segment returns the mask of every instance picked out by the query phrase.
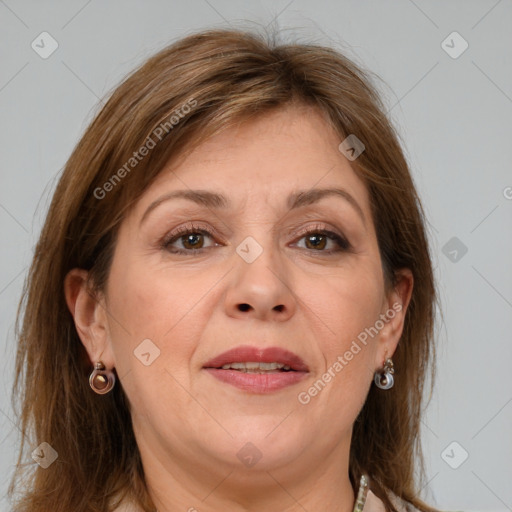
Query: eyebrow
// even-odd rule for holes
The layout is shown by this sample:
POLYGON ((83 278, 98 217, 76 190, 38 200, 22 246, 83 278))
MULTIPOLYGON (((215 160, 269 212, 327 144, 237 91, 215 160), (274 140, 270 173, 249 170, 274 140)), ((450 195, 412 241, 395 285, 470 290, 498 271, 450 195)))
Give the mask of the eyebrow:
MULTIPOLYGON (((149 214, 162 203, 174 199, 185 199, 212 209, 228 209, 231 205, 230 200, 223 195, 219 193, 203 190, 179 190, 171 192, 162 196, 151 203, 144 213, 140 222, 142 224, 149 214)), ((343 198, 354 208, 361 218, 366 228, 366 219, 363 210, 355 199, 349 192, 344 189, 338 188, 318 188, 314 189, 298 191, 289 194, 287 201, 287 206, 289 210, 295 209, 315 203, 326 197, 334 196, 343 198)))

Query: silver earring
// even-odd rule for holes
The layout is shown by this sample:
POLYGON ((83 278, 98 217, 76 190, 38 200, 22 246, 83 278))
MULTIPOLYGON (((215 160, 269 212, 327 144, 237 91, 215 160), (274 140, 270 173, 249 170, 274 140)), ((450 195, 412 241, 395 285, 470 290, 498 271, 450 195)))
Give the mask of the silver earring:
POLYGON ((389 358, 386 359, 384 367, 382 372, 376 372, 374 378, 374 382, 378 388, 386 390, 391 388, 394 384, 394 378, 393 376, 394 372, 393 361, 389 358))
POLYGON ((92 389, 98 394, 105 394, 109 392, 113 387, 115 383, 115 377, 114 373, 110 370, 106 370, 104 364, 100 361, 95 364, 95 369, 91 373, 89 379, 89 383, 92 389))

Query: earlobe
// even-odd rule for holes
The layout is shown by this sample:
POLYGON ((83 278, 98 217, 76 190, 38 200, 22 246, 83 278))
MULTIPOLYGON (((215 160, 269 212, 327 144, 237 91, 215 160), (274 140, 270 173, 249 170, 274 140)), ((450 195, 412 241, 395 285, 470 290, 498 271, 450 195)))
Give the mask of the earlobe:
POLYGON ((70 270, 64 281, 64 290, 67 306, 73 318, 78 335, 88 354, 92 365, 101 360, 107 368, 113 368, 114 363, 109 344, 107 318, 105 307, 101 302, 102 298, 97 296, 92 290, 88 281, 88 272, 79 268, 70 270))

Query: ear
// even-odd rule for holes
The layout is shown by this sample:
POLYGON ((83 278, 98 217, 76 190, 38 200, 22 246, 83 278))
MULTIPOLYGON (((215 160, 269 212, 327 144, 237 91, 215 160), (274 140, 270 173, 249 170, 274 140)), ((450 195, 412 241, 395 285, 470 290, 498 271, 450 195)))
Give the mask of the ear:
POLYGON ((391 358, 396 349, 403 331, 406 313, 412 294, 414 279, 411 270, 406 267, 395 272, 397 277, 397 283, 383 301, 383 310, 380 318, 384 321, 384 327, 380 330, 376 353, 375 366, 376 371, 382 369, 384 363, 387 358, 391 358))
POLYGON ((110 342, 108 326, 108 318, 104 296, 96 294, 92 290, 88 281, 88 272, 81 269, 73 269, 66 276, 64 283, 64 292, 68 308, 72 314, 77 332, 88 354, 92 367, 97 361, 102 361, 107 369, 111 370, 116 366, 110 342))

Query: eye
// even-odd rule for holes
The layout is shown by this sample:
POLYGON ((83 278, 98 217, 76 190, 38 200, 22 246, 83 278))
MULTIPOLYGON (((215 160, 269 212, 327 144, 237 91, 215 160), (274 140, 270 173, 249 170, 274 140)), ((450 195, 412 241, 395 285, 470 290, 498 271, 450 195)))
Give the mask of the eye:
MULTIPOLYGON (((197 254, 216 246, 221 245, 214 241, 214 233, 208 228, 192 223, 179 227, 164 238, 161 243, 161 248, 173 254, 197 254), (206 245, 209 238, 210 244, 206 245)), ((341 252, 351 250, 351 245, 344 237, 333 231, 326 229, 324 225, 317 225, 306 229, 299 233, 300 239, 294 245, 308 250, 326 254, 341 252), (304 239, 304 246, 299 244, 304 239)))
POLYGON ((219 244, 214 243, 208 246, 205 245, 205 239, 209 238, 213 241, 213 233, 208 229, 192 224, 181 226, 164 238, 162 242, 162 248, 172 253, 179 254, 184 254, 197 253, 219 244))
POLYGON ((300 233, 301 237, 299 241, 304 239, 304 244, 303 248, 313 251, 327 253, 327 254, 344 251, 348 251, 351 247, 350 243, 343 237, 337 233, 326 229, 322 226, 315 226, 300 233), (328 245, 330 245, 331 249, 325 250, 328 245))

